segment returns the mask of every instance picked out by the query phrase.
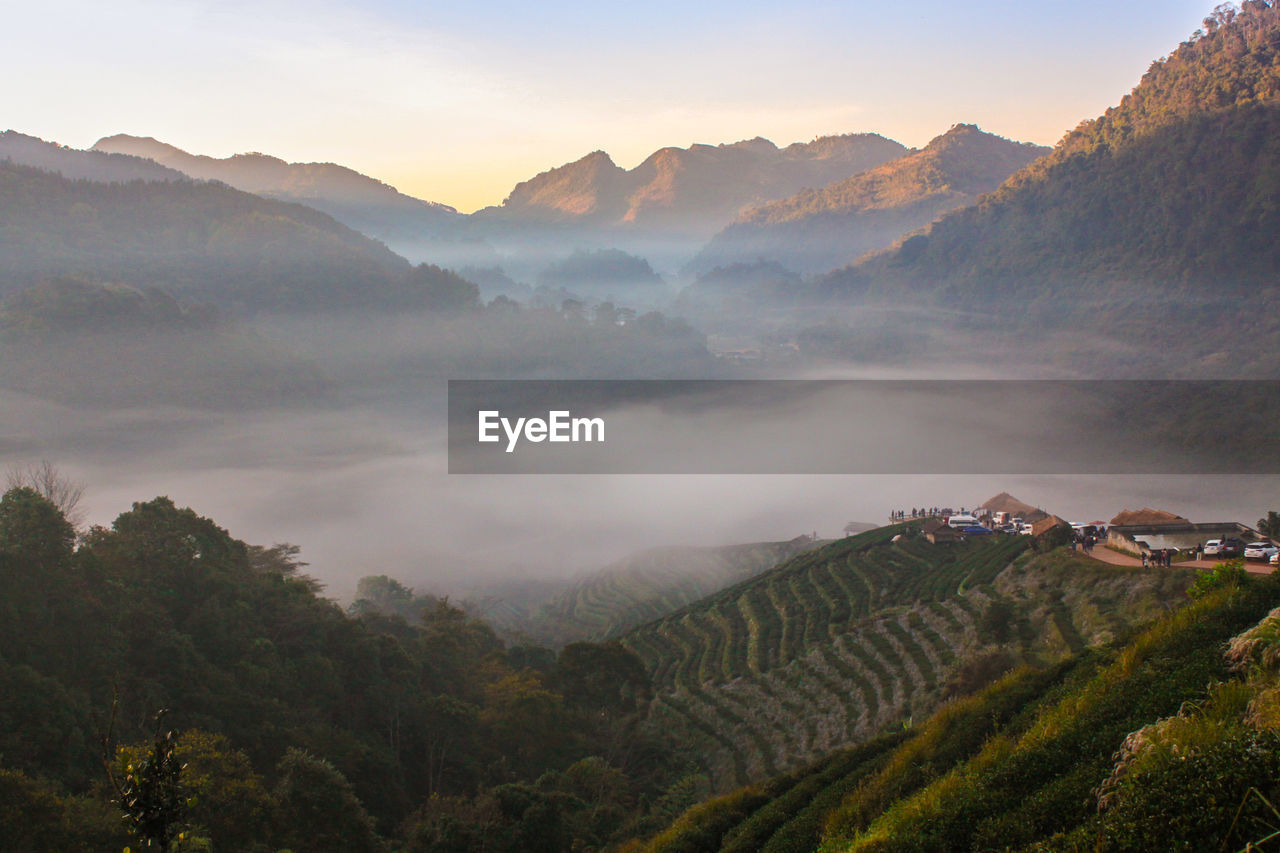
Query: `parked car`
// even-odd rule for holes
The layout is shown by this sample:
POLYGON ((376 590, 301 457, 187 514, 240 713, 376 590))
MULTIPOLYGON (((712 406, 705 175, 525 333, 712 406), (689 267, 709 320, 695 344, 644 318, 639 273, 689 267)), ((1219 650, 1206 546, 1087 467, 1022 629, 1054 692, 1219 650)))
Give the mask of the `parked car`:
POLYGON ((1020 528, 1020 533, 1023 535, 1032 535, 1033 531, 1033 525, 1028 523, 1023 523, 1020 528))
POLYGON ((1221 545, 1218 556, 1231 558, 1232 557, 1239 557, 1243 555, 1245 549, 1245 545, 1240 539, 1228 537, 1221 540, 1221 545))
POLYGON ((1280 549, 1266 541, 1258 541, 1247 544, 1242 555, 1248 560, 1268 561, 1273 556, 1280 552, 1280 549))
POLYGON ((1205 557, 1213 556, 1217 556, 1221 554, 1222 544, 1222 540, 1218 539, 1212 539, 1205 542, 1203 548, 1203 553, 1205 557))
POLYGON ((962 533, 972 536, 991 535, 994 531, 982 525, 971 525, 961 529, 962 533))

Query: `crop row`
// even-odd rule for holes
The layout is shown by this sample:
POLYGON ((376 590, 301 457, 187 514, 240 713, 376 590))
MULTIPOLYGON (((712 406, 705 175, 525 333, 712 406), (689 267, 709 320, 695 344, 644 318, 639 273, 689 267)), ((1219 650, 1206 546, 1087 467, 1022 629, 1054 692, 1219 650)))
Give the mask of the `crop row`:
POLYGON ((921 606, 862 622, 855 629, 816 645, 780 667, 723 681, 675 685, 659 692, 651 722, 676 738, 691 738, 708 774, 721 788, 743 784, 809 761, 840 746, 863 738, 929 705, 955 658, 950 650, 974 643, 978 628, 965 608, 921 606))
MULTIPOLYGON (((621 639, 646 662, 658 688, 688 688, 705 683, 719 683, 768 672, 791 662, 891 609, 924 606, 935 607, 966 590, 984 587, 1026 546, 1022 537, 1002 537, 955 546, 933 545, 918 537, 897 543, 861 542, 857 537, 798 557, 762 575, 629 632, 621 639)), ((927 651, 903 637, 921 629, 919 619, 911 625, 885 629, 879 634, 894 639, 870 640, 893 666, 902 666, 904 653, 927 683, 937 683, 939 664, 949 664, 949 653, 935 626, 922 633, 927 651)), ((941 622, 954 631, 955 615, 942 615, 941 622)), ((972 623, 978 614, 968 613, 972 623)))

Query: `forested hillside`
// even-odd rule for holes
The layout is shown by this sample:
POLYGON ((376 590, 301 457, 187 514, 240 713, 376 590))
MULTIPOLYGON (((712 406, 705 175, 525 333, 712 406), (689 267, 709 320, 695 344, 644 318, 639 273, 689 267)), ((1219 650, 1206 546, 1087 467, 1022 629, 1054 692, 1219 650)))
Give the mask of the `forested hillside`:
POLYGON ((415 268, 383 246, 306 207, 264 199, 223 186, 182 181, 107 183, 68 179, 53 173, 0 161, 0 248, 6 263, 0 275, 0 292, 11 292, 54 277, 74 276, 93 281, 160 287, 238 311, 284 310, 290 311, 340 307, 430 307, 435 289, 449 288, 457 277, 427 265, 415 268))
POLYGON ((843 294, 902 288, 975 302, 1052 294, 1060 301, 1077 297, 1142 300, 1150 287, 1163 296, 1232 299, 1247 295, 1269 305, 1280 266, 1280 248, 1272 237, 1280 229, 1280 8, 1268 0, 1247 0, 1238 10, 1224 5, 1205 21, 1205 26, 1169 56, 1154 63, 1137 86, 1119 105, 1067 135, 1049 156, 1024 169, 979 204, 951 215, 882 257, 832 275, 828 284, 843 294))
POLYGON ((371 610, 352 617, 322 598, 292 546, 248 547, 208 520, 163 498, 136 504, 107 527, 76 533, 55 504, 26 487, 11 489, 0 501, 0 779, 0 837, 6 850, 99 851, 129 844, 108 778, 123 779, 127 761, 141 762, 151 749, 157 711, 168 709, 162 725, 175 731, 184 787, 197 798, 181 819, 207 851, 379 850, 394 837, 397 849, 561 850, 597 847, 616 833, 653 832, 706 791, 680 759, 635 728, 647 705, 649 682, 641 663, 618 645, 570 644, 558 656, 539 648, 505 648, 490 629, 443 600, 423 599, 412 620, 371 610))
POLYGON ((947 697, 964 694, 1020 661, 1043 662, 1122 635, 1179 598, 1188 580, 1176 572, 1126 572, 1062 554, 1033 554, 1030 537, 987 537, 960 544, 928 542, 913 525, 897 525, 868 532, 800 555, 771 570, 625 634, 620 641, 637 654, 651 671, 656 692, 649 725, 671 733, 699 759, 719 789, 757 781, 816 759, 839 747, 868 739, 888 725, 930 713, 947 697))

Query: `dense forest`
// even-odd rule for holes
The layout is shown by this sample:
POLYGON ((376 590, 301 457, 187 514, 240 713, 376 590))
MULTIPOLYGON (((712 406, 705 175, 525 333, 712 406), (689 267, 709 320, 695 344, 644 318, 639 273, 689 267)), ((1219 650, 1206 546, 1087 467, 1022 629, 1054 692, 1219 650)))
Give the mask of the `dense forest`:
POLYGON ((827 283, 836 293, 900 292, 901 286, 971 304, 999 298, 1006 307, 1052 293, 1057 304, 1082 297, 1138 298, 1147 287, 1166 297, 1239 298, 1273 286, 1280 261, 1274 234, 1280 231, 1280 118, 1280 6, 1261 0, 1247 0, 1238 10, 1224 5, 1205 21, 1205 26, 1169 56, 1154 63, 1137 86, 1119 105, 1067 135, 1049 156, 1028 166, 976 205, 954 213, 885 255, 831 275, 827 283))
POLYGON ((0 501, 0 580, 7 592, 0 604, 0 833, 8 849, 60 851, 118 849, 129 842, 111 783, 153 754, 157 712, 168 709, 162 726, 175 732, 173 755, 186 766, 180 782, 194 799, 182 820, 204 850, 379 850, 388 838, 404 850, 555 850, 599 846, 617 833, 653 832, 705 790, 691 766, 635 727, 646 710, 650 679, 638 659, 618 644, 572 644, 560 650, 504 646, 491 629, 443 599, 416 597, 388 579, 373 579, 350 615, 323 598, 292 546, 248 547, 208 520, 163 498, 136 504, 111 525, 77 533, 56 505, 31 488, 12 488, 0 501), (410 621, 385 604, 408 598, 410 621))

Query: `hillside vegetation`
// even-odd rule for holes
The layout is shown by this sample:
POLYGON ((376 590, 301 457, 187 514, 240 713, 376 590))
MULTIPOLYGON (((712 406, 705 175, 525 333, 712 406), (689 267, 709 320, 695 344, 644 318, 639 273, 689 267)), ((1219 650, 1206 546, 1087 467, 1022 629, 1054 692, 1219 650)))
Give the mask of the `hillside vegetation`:
POLYGON ((801 851, 1035 850, 1172 850, 1265 849, 1280 825, 1276 811, 1280 766, 1275 655, 1280 623, 1280 589, 1274 579, 1248 580, 1242 571, 1227 571, 1196 585, 1197 601, 1161 618, 1127 643, 1086 651, 1045 670, 1018 669, 972 697, 950 703, 924 723, 835 754, 802 770, 709 801, 687 812, 665 832, 629 850, 794 853, 801 851))
POLYGON ((888 254, 832 276, 828 284, 846 294, 905 287, 973 300, 1053 293, 1060 297, 1137 298, 1136 284, 1166 295, 1233 299, 1242 294, 1272 302, 1280 252, 1272 235, 1280 231, 1280 43, 1280 8, 1270 1, 1248 0, 1238 10, 1225 5, 1206 20, 1206 28, 1150 67, 1138 86, 1115 107, 1067 135, 1049 156, 1027 167, 977 205, 952 214, 888 254))
POLYGON ((1014 173, 1050 150, 1042 147, 1008 140, 964 124, 955 126, 919 151, 913 151, 878 167, 818 189, 806 189, 789 198, 750 209, 712 239, 693 264, 696 269, 764 258, 799 272, 824 272, 851 262, 867 251, 886 248, 902 236, 927 224, 944 213, 972 204, 982 194, 993 190, 1014 173))
POLYGON ((53 173, 0 161, 0 250, 7 261, 0 277, 0 293, 12 292, 51 278, 70 276, 101 282, 121 282, 136 286, 158 286, 236 311, 303 310, 344 307, 431 308, 438 291, 456 289, 461 280, 446 271, 424 265, 413 267, 386 247, 347 228, 326 215, 306 207, 261 198, 220 185, 180 181, 109 183, 68 179, 53 173))
POLYGON ((686 761, 635 729, 648 701, 648 678, 639 660, 616 644, 573 644, 560 651, 503 645, 490 628, 443 600, 412 596, 386 577, 361 587, 365 594, 412 609, 366 607, 349 615, 322 597, 293 546, 255 547, 236 540, 210 520, 163 497, 135 504, 110 525, 77 533, 57 506, 30 488, 18 487, 0 497, 0 787, 0 847, 25 853, 75 853, 148 846, 126 835, 114 784, 153 753, 159 711, 169 709, 162 725, 173 730, 184 806, 168 813, 190 831, 189 848, 211 851, 385 851, 598 849, 615 835, 654 832, 707 791, 686 761))
POLYGON ((966 692, 1020 661, 1047 661, 1120 636, 1179 597, 1187 581, 1177 573, 1119 571, 1080 557, 1032 555, 1030 537, 985 537, 961 544, 931 544, 910 525, 897 525, 865 533, 800 555, 771 570, 625 634, 620 641, 639 656, 651 672, 656 693, 648 725, 669 735, 698 759, 719 790, 760 780, 816 759, 840 747, 867 740, 891 724, 930 713, 947 697, 966 692))

